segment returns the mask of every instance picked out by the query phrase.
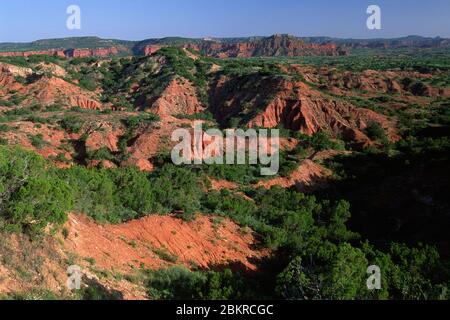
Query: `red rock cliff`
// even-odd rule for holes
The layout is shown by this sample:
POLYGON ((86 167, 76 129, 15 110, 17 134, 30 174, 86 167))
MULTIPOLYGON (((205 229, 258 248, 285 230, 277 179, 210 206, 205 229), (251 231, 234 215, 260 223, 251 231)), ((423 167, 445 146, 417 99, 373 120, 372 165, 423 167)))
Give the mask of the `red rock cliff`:
MULTIPOLYGON (((219 58, 241 57, 246 58, 258 56, 306 56, 315 55, 332 56, 347 55, 346 51, 331 43, 327 44, 311 44, 300 40, 292 36, 284 35, 275 35, 267 38, 257 39, 244 42, 228 42, 230 43, 211 41, 204 41, 200 43, 188 43, 182 46, 186 49, 190 49, 201 52, 208 56, 219 58)), ((145 55, 150 55, 159 50, 163 46, 149 45, 143 49, 145 55)))
POLYGON ((37 51, 16 52, 0 52, 0 57, 26 57, 36 55, 47 55, 54 56, 65 57, 65 55, 64 50, 56 49, 49 49, 51 50, 37 51))
POLYGON ((82 57, 103 57, 120 54, 118 52, 128 52, 129 50, 124 47, 113 47, 109 48, 82 49, 52 49, 40 51, 11 52, 0 52, 0 57, 26 57, 38 55, 45 55, 71 58, 82 57))

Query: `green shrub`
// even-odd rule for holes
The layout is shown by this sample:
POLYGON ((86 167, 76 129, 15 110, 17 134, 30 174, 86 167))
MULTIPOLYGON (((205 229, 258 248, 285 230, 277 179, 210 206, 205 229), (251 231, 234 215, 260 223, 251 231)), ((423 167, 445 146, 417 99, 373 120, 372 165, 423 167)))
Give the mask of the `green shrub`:
POLYGON ((422 299, 444 300, 449 298, 448 283, 446 283, 449 271, 443 271, 446 267, 439 259, 437 252, 430 247, 410 248, 404 245, 392 244, 387 253, 376 250, 365 242, 360 249, 345 243, 337 245, 323 243, 318 245, 314 254, 306 256, 297 256, 278 277, 277 288, 277 293, 281 298, 306 300, 319 299, 335 299, 339 300, 360 299, 386 299, 415 300, 422 299), (381 290, 369 291, 366 286, 367 275, 366 270, 369 265, 378 265, 381 270, 381 290))
POLYGON ((308 141, 311 147, 316 151, 331 150, 329 149, 336 150, 345 150, 345 144, 336 140, 331 139, 331 138, 330 134, 324 131, 320 131, 318 132, 308 139, 310 141, 308 141))
POLYGON ((153 249, 153 252, 161 259, 167 262, 172 263, 176 263, 178 259, 179 258, 169 253, 165 248, 160 248, 162 249, 153 249))
POLYGON ((122 121, 127 128, 132 131, 138 129, 141 125, 145 125, 160 121, 160 117, 157 115, 150 113, 145 113, 137 116, 133 116, 125 119, 123 120, 122 121))
POLYGON ((77 116, 72 115, 68 115, 63 118, 59 123, 62 129, 66 130, 69 133, 79 133, 81 130, 84 124, 84 120, 77 116))
POLYGON ((0 132, 8 132, 12 130, 12 128, 11 127, 7 125, 1 124, 0 127, 0 132))
POLYGON ((68 185, 56 177, 53 173, 48 171, 45 161, 39 156, 31 152, 23 151, 16 148, 0 147, 0 208, 1 218, 3 226, 9 230, 20 230, 33 234, 39 233, 42 230, 49 224, 62 224, 66 219, 66 211, 72 209, 73 199, 73 195, 68 185))
POLYGON ((112 170, 102 170, 90 169, 78 166, 59 172, 60 177, 72 187, 75 195, 75 207, 77 211, 87 214, 99 221, 118 223, 144 216, 150 214, 170 213, 180 211, 184 213, 184 218, 189 219, 200 209, 200 202, 203 194, 198 177, 190 171, 171 165, 167 165, 149 175, 134 168, 127 168, 112 170))
POLYGON ((180 119, 198 120, 215 121, 213 114, 207 111, 207 112, 196 113, 196 114, 191 115, 183 114, 174 116, 180 119))
MULTIPOLYGON (((16 108, 9 110, 8 110, 5 112, 4 113, 5 116, 23 116, 30 115, 31 111, 29 108, 25 108, 24 107, 20 108, 16 108)), ((17 105, 20 103, 15 103, 13 104, 17 105)))
POLYGON ((63 105, 62 105, 58 103, 55 103, 51 105, 46 107, 45 111, 48 112, 54 112, 63 110, 63 105))
POLYGON ((46 124, 51 122, 52 121, 48 118, 43 118, 38 116, 32 115, 28 117, 27 117, 26 121, 27 121, 40 124, 46 124))
POLYGON ((201 299, 208 300, 216 300, 241 299, 245 297, 244 294, 245 290, 251 290, 251 288, 243 288, 244 283, 240 276, 233 274, 229 269, 222 272, 212 272, 214 271, 204 272, 198 271, 192 272, 183 267, 175 267, 158 271, 149 271, 147 285, 150 297, 159 300, 197 300, 201 299))
POLYGON ((103 160, 114 161, 115 159, 115 157, 108 148, 105 147, 94 151, 89 152, 87 155, 87 159, 92 160, 98 160, 102 161, 103 160))
POLYGON ((43 136, 42 134, 38 134, 29 137, 31 141, 32 146, 38 149, 42 149, 45 146, 46 142, 43 138, 43 136))
POLYGON ((37 289, 31 291, 25 292, 21 292, 10 294, 5 297, 0 297, 0 299, 4 300, 25 301, 54 301, 62 299, 56 294, 55 293, 48 290, 43 290, 37 289))
POLYGON ((373 121, 369 123, 365 130, 366 133, 369 138, 376 141, 387 141, 387 137, 385 131, 381 126, 379 123, 373 121))
POLYGON ((11 101, 6 100, 2 99, 0 99, 0 106, 10 107, 14 105, 11 101))
POLYGON ((86 75, 88 76, 83 76, 79 81, 79 86, 87 90, 91 91, 95 91, 97 87, 97 85, 95 80, 92 76, 86 75))

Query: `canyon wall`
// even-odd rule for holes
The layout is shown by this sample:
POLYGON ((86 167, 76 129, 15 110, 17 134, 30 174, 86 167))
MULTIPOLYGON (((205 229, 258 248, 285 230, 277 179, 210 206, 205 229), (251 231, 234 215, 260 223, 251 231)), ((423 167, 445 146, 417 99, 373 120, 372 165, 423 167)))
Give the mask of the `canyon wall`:
POLYGON ((63 58, 69 58, 92 57, 105 57, 119 54, 121 52, 129 52, 128 48, 122 47, 113 47, 109 48, 82 49, 52 49, 39 51, 7 52, 0 52, 0 57, 26 57, 40 55, 44 55, 55 56, 63 58))
MULTIPOLYGON (((274 56, 285 56, 289 57, 318 55, 321 56, 339 56, 348 54, 347 50, 333 43, 307 43, 293 36, 287 35, 274 35, 270 37, 242 39, 233 41, 219 40, 186 41, 185 43, 178 45, 184 48, 201 52, 207 56, 219 58, 247 58, 261 56, 273 57, 274 56)), ((139 54, 150 55, 157 51, 168 44, 157 44, 153 43, 140 48, 137 53, 139 54)))

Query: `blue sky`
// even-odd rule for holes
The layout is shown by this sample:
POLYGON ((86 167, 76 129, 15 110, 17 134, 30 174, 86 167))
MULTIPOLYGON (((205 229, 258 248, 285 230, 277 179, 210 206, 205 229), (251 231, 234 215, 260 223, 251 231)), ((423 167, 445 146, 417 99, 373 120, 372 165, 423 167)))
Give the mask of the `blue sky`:
POLYGON ((287 33, 299 36, 326 36, 359 38, 394 37, 415 34, 427 36, 450 37, 450 0, 267 0, 69 0, 0 0, 0 42, 22 42, 45 38, 51 38, 92 35, 108 38, 139 40, 147 38, 171 36, 200 37, 227 37, 261 35, 269 35, 277 33, 287 33), (371 4, 378 4, 382 10, 382 30, 369 31, 366 27, 366 9, 371 4), (66 29, 66 8, 72 4, 79 5, 82 11, 82 29, 74 31, 66 29))

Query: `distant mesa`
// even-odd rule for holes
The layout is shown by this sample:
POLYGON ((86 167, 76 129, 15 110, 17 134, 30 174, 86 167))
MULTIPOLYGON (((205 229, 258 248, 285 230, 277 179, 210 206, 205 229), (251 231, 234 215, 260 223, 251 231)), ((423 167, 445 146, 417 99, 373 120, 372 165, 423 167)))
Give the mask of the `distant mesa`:
MULTIPOLYGON (((289 57, 302 56, 336 56, 347 55, 348 51, 332 43, 321 44, 311 43, 307 43, 293 36, 287 35, 274 35, 274 36, 263 38, 250 38, 233 40, 229 41, 223 40, 215 40, 211 38, 205 39, 201 41, 187 42, 181 45, 183 48, 202 52, 204 55, 217 58, 246 58, 262 56, 272 57, 277 56, 285 56, 289 57)), ((171 45, 170 44, 162 45, 151 44, 144 47, 141 53, 145 55, 150 55, 157 51, 162 47, 171 45)))
POLYGON ((103 57, 115 55, 119 54, 121 52, 129 52, 127 48, 121 47, 113 47, 109 48, 82 49, 53 49, 38 51, 18 51, 4 52, 0 52, 0 57, 26 57, 40 55, 44 55, 55 56, 65 58, 70 58, 93 57, 103 57))
POLYGON ((7 44, 0 44, 0 57, 10 57, 14 56, 25 57, 36 55, 46 55, 70 58, 89 57, 106 57, 120 54, 137 55, 150 55, 167 46, 175 46, 198 51, 207 56, 219 58, 241 57, 246 58, 260 56, 308 56, 312 55, 335 56, 348 54, 346 50, 332 43, 308 43, 293 36, 287 35, 276 35, 269 37, 260 37, 229 39, 216 39, 210 38, 198 39, 176 38, 151 39, 138 42, 126 42, 118 40, 108 40, 109 47, 103 47, 107 41, 96 38, 92 38, 88 43, 85 38, 80 38, 79 44, 89 44, 90 48, 84 48, 78 47, 76 38, 67 39, 41 40, 35 43, 16 45, 12 47, 20 50, 8 50, 13 48, 7 44), (61 45, 74 45, 73 47, 53 48, 48 48, 52 43, 61 45), (28 50, 29 48, 42 47, 43 42, 47 47, 42 50, 28 50))
POLYGON ((274 57, 281 56, 291 57, 302 56, 343 56, 348 55, 352 49, 369 49, 428 48, 450 48, 450 39, 412 36, 390 39, 343 39, 327 37, 298 37, 286 34, 277 34, 267 37, 219 38, 210 37, 199 39, 175 37, 171 37, 156 39, 149 39, 141 41, 132 41, 108 39, 103 39, 96 37, 86 37, 40 40, 29 43, 0 43, 0 57, 11 56, 26 57, 34 55, 47 55, 70 58, 83 57, 104 57, 118 55, 151 55, 164 47, 173 46, 198 51, 206 56, 218 58, 274 57))
POLYGON ((65 52, 64 50, 50 49, 51 50, 35 51, 26 51, 24 52, 20 51, 0 52, 0 57, 26 57, 36 55, 48 55, 53 56, 66 57, 65 52))

